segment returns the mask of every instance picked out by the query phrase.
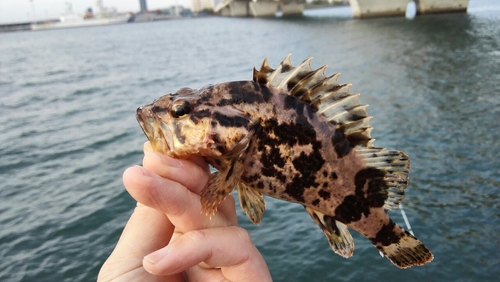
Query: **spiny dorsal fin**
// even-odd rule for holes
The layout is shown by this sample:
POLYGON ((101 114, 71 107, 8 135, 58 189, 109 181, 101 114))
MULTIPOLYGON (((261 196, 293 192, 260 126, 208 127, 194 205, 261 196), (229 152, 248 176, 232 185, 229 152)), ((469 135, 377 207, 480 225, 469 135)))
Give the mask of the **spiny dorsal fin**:
POLYGON ((268 63, 268 59, 266 58, 263 63, 260 70, 258 71, 254 68, 253 80, 259 83, 268 85, 281 90, 285 92, 291 92, 290 90, 299 82, 304 78, 314 72, 310 65, 311 58, 305 61, 297 67, 293 66, 290 61, 290 54, 280 63, 276 69, 271 68, 268 63))
POLYGON ((390 210, 398 207, 404 196, 404 189, 408 186, 409 158, 402 151, 374 148, 373 144, 375 139, 371 138, 371 132, 372 128, 369 123, 372 117, 366 114, 367 105, 360 105, 359 100, 359 94, 349 94, 350 84, 339 85, 337 80, 339 73, 326 77, 324 73, 326 66, 313 70, 310 65, 312 58, 306 60, 296 67, 291 64, 289 54, 275 70, 270 67, 266 58, 260 70, 254 70, 254 81, 276 88, 288 94, 299 98, 303 102, 308 104, 336 128, 339 138, 348 140, 350 146, 355 149, 364 161, 366 166, 384 172, 376 177, 384 186, 372 196, 379 197, 381 192, 385 200, 384 208, 390 210))
POLYGON ((326 77, 324 73, 326 66, 313 70, 310 64, 312 57, 304 61, 298 66, 294 67, 290 61, 290 55, 288 55, 278 66, 275 70, 270 67, 266 57, 259 71, 254 68, 253 81, 270 86, 290 95, 298 97, 302 101, 308 104, 329 122, 345 135, 352 147, 367 148, 372 148, 374 140, 371 137, 371 128, 369 124, 371 117, 367 116, 366 111, 367 105, 360 105, 358 99, 359 94, 353 95, 349 93, 350 84, 339 85, 337 80, 339 73, 326 77))

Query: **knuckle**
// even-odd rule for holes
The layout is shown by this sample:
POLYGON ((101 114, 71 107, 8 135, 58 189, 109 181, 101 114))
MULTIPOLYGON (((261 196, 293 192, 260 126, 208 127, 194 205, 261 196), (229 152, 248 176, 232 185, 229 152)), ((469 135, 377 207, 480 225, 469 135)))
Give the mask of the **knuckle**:
POLYGON ((239 238, 238 239, 245 243, 252 243, 252 241, 250 235, 247 230, 237 226, 230 227, 234 229, 235 236, 239 238))
POLYGON ((204 230, 193 230, 186 233, 185 234, 186 237, 194 243, 199 243, 205 241, 206 241, 206 237, 207 237, 204 230))

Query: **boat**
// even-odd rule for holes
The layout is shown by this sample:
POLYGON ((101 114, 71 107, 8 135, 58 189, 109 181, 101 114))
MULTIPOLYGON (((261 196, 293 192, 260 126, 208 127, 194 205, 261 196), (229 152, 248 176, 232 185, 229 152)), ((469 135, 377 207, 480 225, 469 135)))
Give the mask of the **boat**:
POLYGON ((80 15, 73 12, 72 5, 70 2, 66 2, 66 11, 57 22, 37 23, 31 24, 31 29, 34 30, 59 29, 105 25, 127 23, 130 19, 132 15, 118 13, 115 8, 108 8, 104 7, 101 0, 97 0, 97 5, 100 11, 98 14, 94 14, 92 8, 88 8, 84 16, 80 15))

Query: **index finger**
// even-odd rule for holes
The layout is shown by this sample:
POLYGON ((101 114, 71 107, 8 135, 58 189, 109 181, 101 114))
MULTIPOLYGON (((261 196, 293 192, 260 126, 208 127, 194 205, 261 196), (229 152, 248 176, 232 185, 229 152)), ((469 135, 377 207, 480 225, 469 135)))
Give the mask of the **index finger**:
MULTIPOLYGON (((153 152, 150 143, 146 142, 144 146, 145 155, 143 161, 144 168, 157 174, 163 178, 179 183, 197 196, 193 196, 197 201, 201 192, 206 185, 210 176, 210 172, 209 167, 205 160, 200 156, 192 156, 187 160, 175 159, 160 153, 153 152)), ((233 225, 237 224, 234 199, 232 196, 228 196, 217 208, 233 225)), ((206 221, 207 217, 200 218, 198 213, 201 211, 201 207, 198 203, 194 203, 188 207, 199 207, 199 210, 190 210, 198 215, 193 218, 206 221)), ((185 211, 187 206, 183 206, 181 211, 185 211)), ((172 210, 174 215, 179 213, 174 210, 172 210)), ((174 222, 176 219, 170 219, 174 222)))
POLYGON ((176 226, 178 231, 183 233, 192 230, 209 228, 219 226, 228 226, 237 224, 234 202, 231 196, 227 198, 228 205, 232 204, 233 209, 231 214, 224 214, 218 211, 211 219, 201 212, 200 196, 191 192, 185 187, 179 183, 162 177, 142 167, 136 166, 127 169, 124 173, 123 179, 125 187, 132 197, 139 202, 147 206, 166 214, 172 224, 176 226))

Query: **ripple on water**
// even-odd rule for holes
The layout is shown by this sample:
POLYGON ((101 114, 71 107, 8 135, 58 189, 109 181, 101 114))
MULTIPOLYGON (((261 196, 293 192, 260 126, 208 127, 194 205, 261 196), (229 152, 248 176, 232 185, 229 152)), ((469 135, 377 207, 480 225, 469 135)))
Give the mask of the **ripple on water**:
MULTIPOLYGON (((405 200, 406 211, 417 235, 436 255, 435 261, 427 266, 401 271, 380 256, 368 240, 353 231, 356 248, 353 258, 343 259, 330 250, 326 239, 301 206, 267 198, 268 208, 260 226, 251 225, 238 208, 239 223, 250 232, 253 240, 266 259, 275 281, 307 281, 436 280, 451 281, 463 279, 488 280, 499 275, 498 253, 500 226, 498 187, 500 183, 498 140, 500 136, 498 119, 500 80, 498 71, 499 19, 488 12, 418 17, 411 21, 396 18, 355 21, 340 12, 339 16, 314 15, 296 18, 268 19, 210 18, 31 33, 4 34, 0 46, 0 87, 0 176, 2 180, 0 215, 0 281, 94 281, 99 268, 114 246, 135 204, 123 187, 120 176, 126 167, 141 162, 144 137, 135 119, 135 109, 166 93, 185 87, 198 88, 209 83, 250 79, 253 65, 258 67, 266 55, 274 67, 290 52, 294 64, 314 55, 313 68, 329 63, 331 72, 342 72, 341 83, 353 83, 352 92, 362 92, 361 102, 368 103, 377 146, 401 149, 410 155, 412 162, 411 182, 405 200)), ((401 218, 397 211, 390 214, 401 224, 401 218)))

